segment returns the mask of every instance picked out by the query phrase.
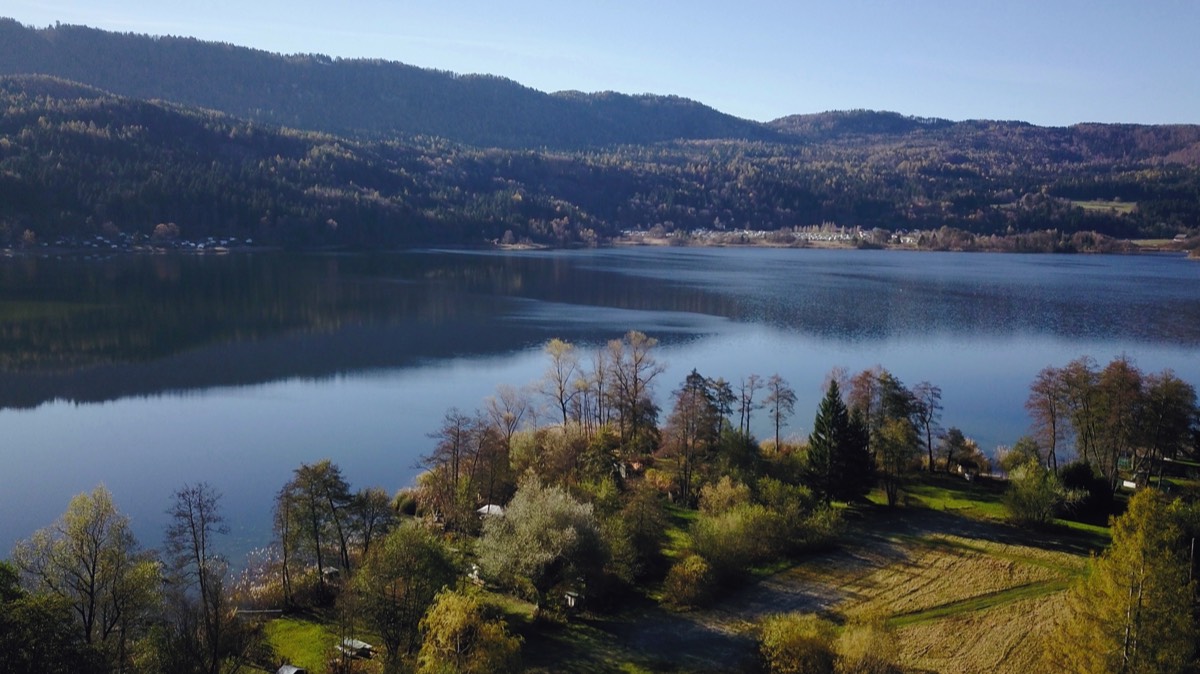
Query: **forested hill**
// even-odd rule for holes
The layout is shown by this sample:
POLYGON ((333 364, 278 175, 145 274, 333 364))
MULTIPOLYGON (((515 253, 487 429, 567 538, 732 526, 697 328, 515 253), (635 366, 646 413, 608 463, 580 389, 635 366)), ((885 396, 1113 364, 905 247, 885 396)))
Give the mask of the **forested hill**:
POLYGON ((191 39, 118 34, 80 27, 34 29, 0 18, 0 247, 120 233, 130 239, 233 237, 292 246, 368 246, 527 240, 558 245, 593 244, 626 231, 775 230, 825 226, 949 233, 905 237, 937 248, 973 248, 972 237, 1032 234, 1010 249, 1071 250, 1076 232, 1092 231, 1118 238, 1200 235, 1200 126, 1080 125, 1050 129, 1020 122, 944 120, 862 110, 789 116, 766 124, 737 119, 691 101, 671 97, 539 92, 500 77, 456 75, 387 62, 280 55, 191 39))
MULTIPOLYGON (((781 230, 829 223, 849 227, 934 230, 950 227, 980 236, 1058 230, 1030 245, 1035 249, 1070 249, 1070 235, 1087 229, 1118 237, 1167 237, 1196 232, 1200 217, 1200 173, 1196 160, 1200 127, 1097 127, 1050 129, 999 123, 963 123, 906 133, 844 134, 819 142, 682 141, 573 152, 483 149, 425 136, 403 140, 363 140, 257 124, 211 110, 122 97, 57 78, 0 76, 0 246, 33 245, 87 236, 202 240, 208 237, 252 238, 265 245, 365 247, 524 240, 561 245, 600 243, 627 230, 781 230)), ((970 241, 942 231, 933 247, 970 247, 970 241)))
POLYGON ((678 97, 567 92, 545 94, 499 76, 459 75, 387 61, 333 59, 319 55, 284 55, 188 38, 120 34, 79 26, 33 29, 10 19, 0 19, 0 75, 44 74, 80 82, 128 97, 164 100, 217 110, 242 118, 294 128, 370 138, 386 138, 398 135, 431 135, 483 147, 570 149, 618 144, 638 144, 680 139, 776 139, 782 134, 763 125, 724 114, 696 102, 678 97))

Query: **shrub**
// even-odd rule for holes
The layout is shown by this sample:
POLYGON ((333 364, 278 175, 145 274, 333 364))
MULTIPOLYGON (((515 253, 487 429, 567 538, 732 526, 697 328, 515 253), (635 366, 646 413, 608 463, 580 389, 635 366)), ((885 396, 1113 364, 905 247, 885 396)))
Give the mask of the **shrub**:
POLYGON ((831 622, 811 614, 790 613, 771 616, 764 620, 761 629, 759 648, 767 671, 773 674, 834 674, 836 658, 834 650, 835 628, 831 622))
POLYGON ((1036 441, 1028 436, 1023 436, 1010 448, 999 448, 999 467, 1010 475, 1021 466, 1031 461, 1038 462, 1041 458, 1041 451, 1036 441))
POLYGON ((1004 496, 1004 504, 1010 519, 1016 523, 1040 525, 1051 521, 1060 505, 1065 501, 1066 493, 1056 474, 1042 466, 1037 459, 1027 461, 1013 469, 1010 474, 1010 485, 1004 496))
POLYGON ((736 575, 751 565, 771 559, 778 553, 779 540, 769 533, 778 531, 784 526, 779 515, 758 504, 743 504, 717 515, 701 514, 691 528, 693 551, 709 561, 718 580, 726 580, 736 575))
POLYGON ((770 531, 775 541, 774 546, 775 551, 790 553, 819 548, 828 544, 840 535, 842 527, 841 512, 821 503, 808 487, 800 485, 791 485, 766 476, 757 482, 758 501, 778 516, 778 527, 770 531))
POLYGON ((791 545, 792 550, 812 550, 828 547, 841 535, 844 523, 841 511, 829 506, 820 506, 805 519, 801 528, 795 532, 791 545))
POLYGON ((398 515, 412 517, 416 516, 418 508, 417 492, 412 489, 400 489, 394 496, 392 500, 392 507, 398 515))
POLYGON ((664 584, 664 602, 680 608, 688 608, 704 605, 711 597, 714 581, 714 577, 709 563, 703 558, 695 554, 691 554, 676 562, 668 571, 664 584))
POLYGON ((751 499, 751 493, 749 487, 733 480, 728 476, 723 476, 718 482, 704 486, 700 493, 699 510, 707 514, 718 514, 726 512, 737 506, 749 503, 751 499))
POLYGON ((477 544, 478 563, 484 578, 510 589, 533 590, 531 599, 540 604, 542 599, 550 598, 549 591, 560 583, 582 577, 585 583, 602 569, 608 558, 601 531, 591 505, 580 503, 561 487, 543 485, 535 475, 529 474, 522 481, 504 516, 488 518, 483 527, 483 533, 477 544))
POLYGON ((662 552, 662 547, 665 541, 668 522, 666 511, 660 494, 652 486, 640 481, 635 485, 619 515, 623 523, 623 527, 636 554, 636 567, 635 576, 661 574, 665 567, 665 559, 662 552))

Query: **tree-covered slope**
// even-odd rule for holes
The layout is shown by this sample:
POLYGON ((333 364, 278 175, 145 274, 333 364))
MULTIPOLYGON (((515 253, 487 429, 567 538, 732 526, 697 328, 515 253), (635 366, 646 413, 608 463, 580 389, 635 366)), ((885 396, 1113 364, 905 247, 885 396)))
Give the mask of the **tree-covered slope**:
POLYGON ((10 19, 0 19, 0 75, 42 74, 68 79, 134 98, 159 99, 217 110, 242 118, 294 128, 373 138, 401 135, 433 135, 468 144, 491 147, 568 148, 706 138, 770 139, 779 135, 771 128, 727 115, 696 102, 675 97, 540 92, 499 76, 455 74, 386 61, 333 59, 319 55, 284 55, 188 38, 120 34, 79 26, 33 29, 10 19))
POLYGON ((1085 229, 1119 237, 1171 237, 1200 228, 1200 126, 1088 125, 1053 130, 1010 122, 929 123, 888 113, 826 113, 815 120, 792 119, 789 128, 797 141, 696 140, 624 145, 575 151, 484 149, 423 135, 388 140, 345 137, 265 125, 193 106, 123 97, 53 77, 0 77, 0 246, 54 241, 58 237, 121 234, 148 239, 159 226, 188 240, 228 236, 281 245, 366 247, 527 239, 559 245, 600 242, 628 229, 691 230, 777 229, 829 224, 891 230, 938 230, 947 226, 982 236, 1052 230, 1060 233, 1032 247, 1057 250, 1062 239, 1085 229))

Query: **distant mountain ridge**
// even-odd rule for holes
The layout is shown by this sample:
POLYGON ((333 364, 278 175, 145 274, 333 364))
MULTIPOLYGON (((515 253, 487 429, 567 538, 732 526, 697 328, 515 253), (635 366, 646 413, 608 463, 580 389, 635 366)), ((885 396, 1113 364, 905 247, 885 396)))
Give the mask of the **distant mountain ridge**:
POLYGON ((832 111, 822 113, 789 115, 769 122, 770 127, 785 133, 810 139, 825 139, 847 134, 880 135, 901 135, 920 130, 939 130, 954 126, 955 122, 944 119, 905 116, 895 112, 864 110, 832 111))
POLYGON ((779 140, 782 133, 756 122, 740 119, 687 99, 669 96, 566 92, 547 94, 498 76, 462 75, 380 60, 334 59, 319 55, 280 55, 248 48, 181 37, 152 37, 67 25, 41 29, 26 27, 12 19, 0 19, 0 75, 44 74, 87 84, 122 96, 164 100, 217 110, 249 120, 342 135, 383 138, 399 135, 433 135, 476 146, 512 148, 574 148, 693 139, 779 140))
MULTIPOLYGON (((793 115, 764 124, 736 118, 680 97, 569 92, 546 94, 494 76, 462 76, 383 61, 339 60, 313 55, 287 56, 191 39, 124 35, 78 27, 34 29, 0 18, 0 247, 119 235, 144 242, 164 231, 192 242, 225 236, 293 247, 378 247, 524 240, 555 245, 596 245, 633 230, 662 232, 778 230, 829 225, 895 231, 958 229, 980 237, 1037 233, 1036 250, 1076 248, 1070 237, 1092 231, 1116 238, 1169 238, 1200 233, 1200 125, 1103 124, 1041 127, 1022 122, 921 118, 864 109, 793 115)), ((968 246, 945 232, 922 243, 932 247, 968 246)))
POLYGON ((1049 129, 1027 123, 914 117, 886 111, 854 110, 790 115, 765 123, 734 117, 695 101, 675 96, 569 92, 543 93, 502 76, 463 75, 377 59, 339 59, 316 54, 282 55, 255 49, 189 38, 110 32, 82 26, 27 27, 12 19, 0 18, 0 75, 46 75, 82 83, 121 96, 207 108, 255 122, 366 139, 431 136, 484 148, 570 150, 681 141, 725 140, 782 143, 822 143, 847 137, 880 139, 941 133, 970 141, 971 135, 1001 128, 1016 134, 1076 132, 1140 149, 1148 142, 1151 155, 1170 145, 1171 161, 1200 164, 1200 146, 1187 125, 1164 126, 1089 124, 1049 129))

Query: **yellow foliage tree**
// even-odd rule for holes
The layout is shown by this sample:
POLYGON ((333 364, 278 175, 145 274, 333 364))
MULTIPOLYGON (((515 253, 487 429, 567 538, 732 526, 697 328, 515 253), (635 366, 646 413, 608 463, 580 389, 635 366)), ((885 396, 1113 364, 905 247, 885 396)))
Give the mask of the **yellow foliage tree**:
POLYGON ((1185 671, 1193 655, 1196 631, 1191 615, 1192 586, 1188 579, 1187 560, 1181 548, 1181 531, 1167 499, 1159 492, 1148 489, 1137 493, 1130 501, 1127 513, 1113 522, 1113 545, 1093 562, 1090 573, 1073 588, 1069 597, 1070 617, 1058 626, 1058 634, 1049 641, 1048 659, 1056 671, 1069 671, 1084 674, 1168 674, 1185 671))

